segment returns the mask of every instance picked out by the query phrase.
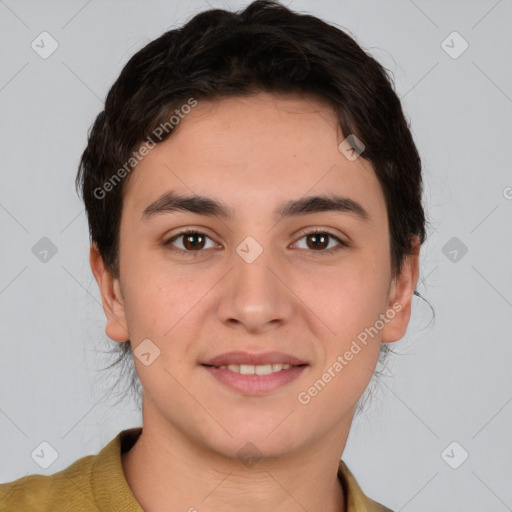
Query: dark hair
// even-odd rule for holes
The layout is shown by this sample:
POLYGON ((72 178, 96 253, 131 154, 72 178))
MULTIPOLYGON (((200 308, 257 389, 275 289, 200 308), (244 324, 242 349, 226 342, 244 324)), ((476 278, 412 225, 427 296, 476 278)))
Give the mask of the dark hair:
MULTIPOLYGON (((400 271, 406 256, 412 253, 411 240, 416 234, 422 244, 426 237, 422 193, 421 161, 392 82, 383 67, 342 30, 311 15, 296 13, 275 1, 257 0, 238 12, 215 9, 199 13, 178 29, 170 30, 151 42, 131 57, 107 95, 104 110, 97 117, 89 134, 87 147, 82 155, 75 186, 81 189, 87 212, 91 241, 95 243, 113 277, 119 277, 119 230, 123 200, 123 191, 137 161, 134 156, 141 144, 154 139, 155 129, 167 123, 176 110, 194 98, 198 100, 250 95, 258 91, 307 94, 327 102, 336 112, 344 136, 354 135, 364 143, 364 151, 360 156, 372 164, 385 197, 390 229, 390 250, 393 276, 400 271)), ((121 344, 121 359, 131 349, 128 342, 121 344)), ((159 142, 171 134, 172 130, 165 131, 159 142)), ((382 344, 382 354, 388 352, 387 344, 382 344)))

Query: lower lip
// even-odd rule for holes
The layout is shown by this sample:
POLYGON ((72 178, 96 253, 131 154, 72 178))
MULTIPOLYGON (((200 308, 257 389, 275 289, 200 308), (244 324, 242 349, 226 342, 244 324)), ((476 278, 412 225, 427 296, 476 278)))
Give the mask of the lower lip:
POLYGON ((204 365, 202 366, 219 381, 224 384, 237 391, 250 395, 262 395, 273 391, 288 383, 292 382, 300 376, 307 366, 296 366, 266 375, 245 375, 234 372, 227 369, 222 369, 204 365))

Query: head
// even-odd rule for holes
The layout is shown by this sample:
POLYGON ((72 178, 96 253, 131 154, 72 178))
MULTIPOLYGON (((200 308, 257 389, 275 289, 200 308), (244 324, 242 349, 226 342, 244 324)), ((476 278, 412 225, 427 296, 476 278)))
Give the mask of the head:
POLYGON ((408 324, 418 276, 419 250, 426 237, 420 159, 398 98, 384 68, 343 31, 312 16, 295 13, 277 3, 258 0, 239 13, 217 10, 200 13, 179 29, 169 31, 137 52, 123 68, 90 132, 76 180, 87 209, 91 243, 90 259, 107 318, 106 335, 119 344, 122 358, 133 358, 144 392, 143 402, 148 415, 219 450, 234 450, 225 431, 254 440, 270 450, 290 449, 351 422, 356 407, 389 343, 402 339, 408 324), (202 364, 216 355, 237 350, 256 352, 279 351, 294 355, 308 364, 299 378, 272 393, 256 397, 233 392, 214 381, 202 364), (150 340, 151 364, 147 365, 131 353, 145 340, 150 340), (285 404, 295 411, 274 436, 264 438, 273 425, 279 424, 285 404), (221 428, 198 404, 207 405, 212 416, 221 419, 221 428))

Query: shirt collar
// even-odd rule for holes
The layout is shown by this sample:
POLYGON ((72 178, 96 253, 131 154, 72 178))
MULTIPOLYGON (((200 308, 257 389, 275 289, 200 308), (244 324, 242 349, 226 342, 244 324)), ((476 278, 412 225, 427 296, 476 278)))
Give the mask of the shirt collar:
POLYGON ((123 469, 121 459, 121 452, 130 450, 142 431, 142 426, 121 431, 117 436, 113 439, 99 452, 94 461, 91 475, 93 491, 99 510, 119 510, 125 512, 144 512, 142 508, 135 498, 126 480, 123 469))
POLYGON ((346 512, 392 512, 391 510, 372 500, 365 495, 355 478, 347 466, 344 461, 340 460, 338 472, 338 477, 344 489, 346 512))

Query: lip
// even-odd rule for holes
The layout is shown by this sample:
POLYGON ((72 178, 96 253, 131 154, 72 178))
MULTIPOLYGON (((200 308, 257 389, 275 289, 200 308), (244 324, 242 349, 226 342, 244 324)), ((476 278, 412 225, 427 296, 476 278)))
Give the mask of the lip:
POLYGON ((293 366, 307 365, 307 362, 289 354, 278 352, 251 353, 243 351, 234 351, 221 354, 201 364, 211 366, 219 366, 233 364, 258 365, 283 363, 281 364, 289 364, 293 366))
POLYGON ((279 352, 252 353, 243 351, 235 351, 219 355, 201 364, 217 381, 238 392, 248 395, 261 395, 269 393, 297 379, 307 368, 308 363, 290 354, 279 352), (218 368, 218 366, 231 365, 253 365, 278 364, 276 363, 289 364, 290 368, 266 375, 259 375, 255 374, 245 375, 231 371, 226 368, 218 368))
POLYGON ((267 394, 297 379, 306 369, 307 365, 296 366, 266 375, 256 375, 258 374, 245 375, 230 371, 226 368, 222 369, 211 366, 203 365, 203 368, 211 374, 216 380, 230 388, 245 395, 262 395, 267 394))

